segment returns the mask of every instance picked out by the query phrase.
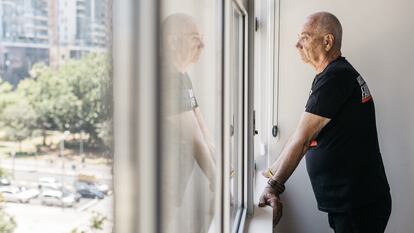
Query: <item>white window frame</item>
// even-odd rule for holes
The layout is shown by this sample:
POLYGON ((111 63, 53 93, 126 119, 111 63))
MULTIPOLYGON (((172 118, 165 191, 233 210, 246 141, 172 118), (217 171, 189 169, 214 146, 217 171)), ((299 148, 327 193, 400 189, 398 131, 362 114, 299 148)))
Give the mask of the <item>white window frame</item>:
POLYGON ((242 158, 240 158, 240 167, 238 184, 239 192, 241 195, 241 206, 236 217, 232 233, 239 232, 244 232, 244 228, 247 214, 251 214, 253 209, 253 174, 254 170, 253 149, 253 139, 254 134, 253 123, 253 87, 252 76, 250 70, 252 60, 248 55, 251 50, 249 45, 251 37, 249 30, 252 30, 252 26, 247 9, 251 1, 244 1, 235 0, 231 1, 225 1, 224 25, 226 29, 224 33, 224 48, 225 53, 224 58, 224 78, 223 85, 225 94, 224 97, 224 127, 223 144, 224 150, 223 187, 223 192, 224 198, 223 205, 224 211, 223 215, 224 219, 223 230, 220 232, 230 233, 231 226, 230 213, 230 162, 230 122, 232 122, 232 116, 229 109, 230 103, 230 91, 231 63, 231 45, 232 41, 230 41, 232 29, 232 11, 235 6, 243 18, 244 33, 243 58, 243 98, 242 127, 243 131, 242 142, 239 149, 242 150, 242 158))

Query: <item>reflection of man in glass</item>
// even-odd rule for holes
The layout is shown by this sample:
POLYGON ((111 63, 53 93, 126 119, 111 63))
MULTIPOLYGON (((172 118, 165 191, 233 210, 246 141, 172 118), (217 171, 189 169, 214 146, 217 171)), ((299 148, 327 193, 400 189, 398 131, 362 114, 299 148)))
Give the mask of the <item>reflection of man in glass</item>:
MULTIPOLYGON (((185 202, 190 201, 191 210, 186 213, 182 213, 184 217, 188 215, 198 214, 198 207, 201 197, 196 195, 190 195, 192 200, 183 199, 185 193, 188 188, 193 188, 192 192, 199 193, 201 196, 206 195, 206 188, 198 185, 199 176, 192 186, 188 187, 189 180, 192 174, 195 160, 207 179, 210 191, 214 190, 215 170, 215 166, 213 157, 214 151, 212 140, 209 134, 192 88, 192 83, 188 73, 190 66, 198 61, 204 46, 203 40, 198 27, 192 17, 184 14, 174 14, 169 16, 164 20, 162 25, 163 33, 163 48, 162 52, 163 60, 163 71, 164 83, 163 98, 165 105, 162 109, 165 111, 167 128, 179 137, 172 139, 168 138, 167 140, 175 140, 178 146, 178 153, 174 153, 166 152, 168 166, 173 169, 174 178, 169 177, 169 183, 166 187, 171 187, 172 190, 165 190, 174 196, 173 200, 166 200, 165 206, 171 205, 169 201, 173 202, 174 206, 180 206, 185 202)), ((211 221, 211 216, 204 216, 196 223, 196 229, 192 228, 189 232, 206 232, 211 221)), ((166 218, 181 218, 178 216, 168 216, 167 214, 166 218)), ((174 232, 170 230, 164 229, 168 232, 174 232)))

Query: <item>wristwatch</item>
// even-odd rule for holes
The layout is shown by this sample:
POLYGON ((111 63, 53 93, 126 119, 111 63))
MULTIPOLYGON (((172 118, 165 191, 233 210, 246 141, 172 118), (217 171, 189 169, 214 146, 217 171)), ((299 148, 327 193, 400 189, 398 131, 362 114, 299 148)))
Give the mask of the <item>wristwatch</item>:
POLYGON ((278 194, 280 194, 284 192, 285 190, 285 185, 280 183, 277 181, 271 178, 267 181, 268 185, 274 189, 277 193, 278 194))

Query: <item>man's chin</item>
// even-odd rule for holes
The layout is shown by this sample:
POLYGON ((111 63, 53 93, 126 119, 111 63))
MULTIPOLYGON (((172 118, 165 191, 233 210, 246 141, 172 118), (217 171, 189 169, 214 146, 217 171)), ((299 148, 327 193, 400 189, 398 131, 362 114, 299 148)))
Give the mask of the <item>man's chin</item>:
POLYGON ((309 59, 305 58, 307 57, 301 56, 301 58, 302 62, 306 64, 309 63, 309 59))
POLYGON ((192 63, 197 63, 199 61, 200 57, 200 55, 197 56, 196 56, 192 59, 192 63))

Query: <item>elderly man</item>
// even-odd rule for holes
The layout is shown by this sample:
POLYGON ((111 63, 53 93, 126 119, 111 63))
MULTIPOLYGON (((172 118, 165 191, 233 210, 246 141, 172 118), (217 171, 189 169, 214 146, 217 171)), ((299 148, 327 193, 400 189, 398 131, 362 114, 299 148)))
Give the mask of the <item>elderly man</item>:
POLYGON ((165 151, 163 175, 164 210, 165 232, 183 232, 202 233, 207 232, 212 220, 213 202, 208 199, 214 190, 215 172, 215 165, 213 140, 208 130, 194 93, 191 80, 188 72, 191 66, 198 62, 204 48, 204 44, 200 30, 193 17, 182 13, 175 13, 163 19, 162 28, 163 85, 163 94, 164 103, 163 108, 167 147, 165 151), (194 177, 197 188, 189 186, 196 162, 201 169, 210 185, 204 186, 201 177, 194 177), (189 199, 184 198, 186 192, 195 191, 199 191, 189 199), (180 224, 186 224, 185 231, 180 224))
POLYGON ((260 199, 259 206, 271 205, 274 210, 274 226, 278 222, 281 216, 282 205, 279 196, 285 189, 284 184, 291 175, 298 165, 304 154, 306 154, 306 165, 316 199, 320 210, 328 213, 329 224, 336 233, 377 233, 384 232, 391 212, 391 197, 378 143, 373 99, 366 83, 361 76, 341 54, 342 27, 338 19, 330 13, 324 12, 319 12, 309 16, 301 29, 296 47, 303 61, 313 67, 316 73, 305 109, 297 128, 276 161, 265 174, 269 178, 268 185, 265 189, 260 199))

